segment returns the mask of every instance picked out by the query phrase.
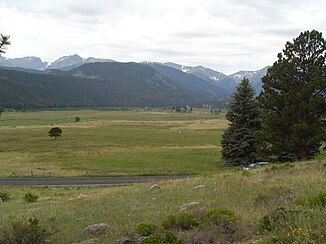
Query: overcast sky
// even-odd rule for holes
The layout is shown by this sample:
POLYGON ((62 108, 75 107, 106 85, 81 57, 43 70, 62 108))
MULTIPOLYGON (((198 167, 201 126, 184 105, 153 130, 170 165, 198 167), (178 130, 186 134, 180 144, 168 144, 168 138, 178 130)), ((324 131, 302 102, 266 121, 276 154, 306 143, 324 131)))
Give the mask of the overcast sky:
POLYGON ((277 53, 283 49, 286 41, 290 41, 299 35, 301 31, 316 29, 326 34, 326 0, 320 0, 90 0, 0 0, 0 33, 10 35, 12 43, 5 56, 10 58, 28 56, 39 56, 42 60, 50 62, 62 56, 77 54, 85 58, 89 57, 108 58, 123 62, 132 61, 144 61, 173 62, 188 65, 202 65, 228 74, 241 70, 256 70, 272 64, 276 59, 277 53))

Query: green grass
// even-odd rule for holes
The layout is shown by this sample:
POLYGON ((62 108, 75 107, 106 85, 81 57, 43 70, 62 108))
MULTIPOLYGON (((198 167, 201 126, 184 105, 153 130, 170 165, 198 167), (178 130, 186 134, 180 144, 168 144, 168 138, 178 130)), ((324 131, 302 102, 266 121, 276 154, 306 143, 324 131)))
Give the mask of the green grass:
POLYGON ((200 110, 190 113, 138 112, 127 112, 88 110, 71 110, 65 111, 13 112, 5 112, 0 119, 1 142, 0 147, 0 176, 5 177, 13 173, 19 176, 28 175, 32 170, 35 176, 45 176, 49 175, 60 176, 82 176, 86 174, 101 175, 187 174, 213 173, 224 167, 221 161, 219 142, 224 129, 228 125, 223 116, 215 116, 204 110, 200 110), (56 140, 46 135, 52 126, 59 126, 63 131, 62 136, 56 140), (73 122, 76 116, 81 117, 81 122, 73 122))
MULTIPOLYGON (((301 199, 312 198, 325 189, 326 183, 325 150, 313 161, 290 164, 271 165, 260 169, 249 171, 225 167, 221 161, 219 144, 223 131, 227 126, 227 121, 222 116, 214 116, 204 110, 197 110, 190 114, 165 113, 158 111, 127 111, 71 110, 69 111, 5 112, 0 119, 1 142, 0 147, 0 176, 8 176, 14 171, 19 176, 27 176, 32 170, 36 176, 59 176, 108 175, 137 175, 190 174, 191 178, 183 180, 160 182, 161 190, 149 191, 149 187, 156 182, 132 186, 98 187, 0 187, 0 192, 9 192, 10 200, 0 205, 0 228, 6 226, 13 219, 37 217, 46 226, 55 225, 58 231, 52 238, 52 243, 76 243, 84 239, 79 233, 87 226, 96 223, 107 223, 111 226, 108 234, 97 243, 113 243, 127 233, 135 233, 136 224, 143 221, 150 221, 159 225, 168 215, 181 213, 180 206, 190 202, 199 202, 201 206, 211 208, 227 208, 234 211, 240 223, 245 226, 246 238, 240 243, 251 243, 260 238, 267 241, 271 236, 289 235, 300 242, 299 229, 283 229, 284 232, 260 233, 258 229, 260 219, 277 207, 301 209, 295 203, 301 199), (55 140, 46 134, 52 126, 60 126, 63 130, 62 137, 55 140), (26 203, 22 197, 29 192, 40 197, 36 203, 26 203), (86 199, 78 199, 78 194, 87 194, 86 199), (81 122, 74 123, 75 116, 81 117, 81 122), (197 185, 205 185, 201 188, 193 189, 197 185)), ((310 230, 317 226, 318 231, 326 229, 326 222, 310 220, 301 227, 310 230)), ((303 209, 320 219, 325 215, 324 210, 303 209)))
POLYGON ((149 187, 155 182, 132 186, 116 187, 0 187, 0 191, 7 190, 11 195, 11 200, 0 206, 0 226, 5 226, 9 221, 23 216, 27 218, 34 217, 39 218, 43 224, 56 226, 58 231, 53 238, 53 243, 74 243, 84 239, 79 233, 89 225, 96 223, 108 223, 111 227, 109 233, 98 243, 113 243, 127 233, 135 233, 136 224, 143 221, 150 221, 159 225, 169 214, 181 213, 180 206, 190 202, 199 202, 201 206, 205 206, 209 208, 227 208, 233 210, 241 223, 246 226, 249 237, 241 243, 251 243, 255 240, 266 236, 257 232, 259 220, 270 211, 281 206, 294 208, 296 200, 305 197, 313 196, 324 190, 326 185, 326 166, 322 163, 312 162, 298 163, 293 167, 281 166, 271 166, 245 173, 241 170, 224 171, 214 175, 205 177, 201 176, 183 180, 159 182, 161 189, 156 191, 149 191, 149 187), (293 201, 288 203, 266 204, 257 204, 256 200, 260 194, 270 194, 271 190, 279 188, 283 187, 289 191, 293 201), (39 196, 38 202, 29 204, 24 202, 23 197, 27 191, 39 196), (87 194, 87 199, 77 199, 78 194, 87 194), (193 189, 198 185, 204 185, 203 188, 193 189))

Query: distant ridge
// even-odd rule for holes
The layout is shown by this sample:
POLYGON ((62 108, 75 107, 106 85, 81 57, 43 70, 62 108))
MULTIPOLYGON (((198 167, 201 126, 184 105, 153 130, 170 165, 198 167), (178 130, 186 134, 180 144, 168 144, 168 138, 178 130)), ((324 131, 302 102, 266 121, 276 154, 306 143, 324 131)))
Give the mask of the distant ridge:
POLYGON ((195 106, 200 106, 203 104, 216 104, 225 100, 227 96, 220 92, 216 86, 190 74, 186 74, 175 69, 164 66, 166 69, 170 69, 171 74, 177 74, 177 76, 167 75, 147 65, 136 63, 103 62, 105 63, 88 63, 68 71, 56 70, 49 70, 45 72, 37 73, 5 69, 0 69, 0 106, 8 108, 22 109, 41 108, 88 107, 98 107, 117 106, 121 107, 144 106, 162 107, 169 106, 182 106, 186 105, 195 106))
POLYGON ((226 75, 220 72, 201 66, 186 66, 169 62, 167 63, 144 62, 145 64, 153 66, 154 68, 160 66, 158 65, 163 65, 183 72, 189 74, 191 74, 208 82, 214 82, 215 86, 217 86, 219 90, 225 94, 230 95, 233 93, 236 87, 243 78, 245 77, 249 79, 257 94, 261 91, 262 87, 262 83, 261 79, 267 72, 268 66, 260 70, 254 71, 240 71, 230 75, 226 75))
POLYGON ((114 62, 114 60, 110 59, 97 58, 91 57, 85 59, 76 54, 73 55, 65 56, 59 58, 51 63, 46 62, 42 61, 39 57, 32 57, 34 56, 20 58, 16 58, 12 59, 3 57, 0 56, 0 67, 5 67, 18 68, 27 69, 42 70, 51 69, 70 70, 86 63, 105 62, 114 62))
POLYGON ((110 59, 102 59, 90 57, 85 59, 74 53, 74 55, 64 56, 51 63, 44 62, 38 57, 29 57, 10 59, 0 56, 0 69, 3 68, 0 87, 9 92, 1 97, 0 106, 25 107, 108 106, 150 106, 199 105, 204 103, 215 104, 225 104, 229 96, 234 92, 237 85, 243 77, 248 77, 258 96, 262 88, 261 77, 266 74, 268 67, 255 71, 240 71, 230 75, 226 75, 220 72, 201 66, 187 66, 170 62, 162 63, 153 62, 131 63, 120 63, 110 59), (48 91, 50 85, 55 89, 59 89, 61 94, 55 95, 48 91), (16 91, 10 88, 9 84, 3 81, 7 79, 11 81, 16 85, 16 91), (26 77, 21 72, 14 75, 14 71, 29 73, 26 77), (149 74, 145 67, 150 68, 152 74, 149 74), (79 90, 80 94, 71 92, 79 90), (94 93, 103 94, 96 97, 94 93), (34 89, 35 94, 29 90, 34 89), (84 90, 78 86, 83 86, 84 90), (26 84, 29 79, 29 85, 26 84))

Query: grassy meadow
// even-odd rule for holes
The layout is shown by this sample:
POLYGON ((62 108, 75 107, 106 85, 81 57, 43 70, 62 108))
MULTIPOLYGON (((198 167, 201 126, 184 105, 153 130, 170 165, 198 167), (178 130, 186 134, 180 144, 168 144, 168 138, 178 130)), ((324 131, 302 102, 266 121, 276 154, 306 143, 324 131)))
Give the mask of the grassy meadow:
MULTIPOLYGON (((0 186, 0 193, 8 192, 11 199, 0 205, 0 229, 7 227, 12 220, 38 218, 43 226, 54 226, 57 231, 51 238, 52 243, 77 243, 86 239, 80 232, 89 225, 97 223, 107 223, 111 226, 109 232, 95 241, 95 243, 114 243, 123 236, 136 233, 136 224, 142 221, 150 221, 159 225, 168 215, 181 213, 180 205, 197 201, 196 209, 186 210, 192 211, 202 207, 209 209, 226 208, 233 210, 237 218, 237 235, 232 243, 326 243, 326 215, 324 206, 311 204, 319 193, 325 192, 326 178, 325 151, 313 161, 274 165, 248 171, 237 168, 224 167, 220 157, 219 141, 227 123, 223 115, 211 115, 208 110, 197 110, 190 114, 170 113, 155 111, 127 111, 72 110, 68 111, 12 112, 3 113, 0 122, 1 142, 0 147, 0 177, 8 177, 13 171, 19 176, 27 176, 31 170, 38 176, 48 176, 50 171, 55 176, 114 175, 149 175, 172 174, 191 174, 189 178, 181 180, 147 183, 128 186, 28 187, 0 186), (260 231, 260 224, 263 217, 279 207, 290 209, 291 217, 295 212, 295 218, 290 220, 284 219, 279 228, 268 231, 260 231), (55 140, 46 134, 52 126, 60 126, 63 131, 62 137, 55 140), (23 199, 24 195, 30 192, 40 197, 35 203, 26 203, 23 199), (148 190, 153 183, 158 183, 162 189, 152 191, 148 190), (81 122, 73 122, 76 116, 81 118, 81 122), (79 199, 80 194, 85 194, 79 199)), ((197 230, 191 230, 182 235, 188 235, 188 241, 197 230)), ((228 243, 222 240, 218 243, 228 243)))
POLYGON ((223 131, 227 126, 227 121, 221 116, 211 115, 208 110, 199 110, 192 113, 167 113, 155 111, 127 111, 72 110, 66 111, 12 112, 5 112, 0 119, 1 142, 0 147, 0 177, 6 177, 14 173, 19 176, 27 176, 32 171, 35 176, 51 176, 118 175, 155 175, 178 174, 209 174, 215 172, 223 166, 220 157, 220 149, 219 142, 223 131), (55 140, 47 135, 49 129, 55 126, 62 128, 63 132, 61 137, 55 140), (77 116, 81 118, 81 122, 74 122, 77 116))
MULTIPOLYGON (((219 208, 227 208, 233 210, 243 227, 242 240, 238 243, 260 243, 261 238, 266 238, 270 235, 258 232, 260 219, 274 209, 278 207, 291 207, 299 210, 303 208, 296 205, 296 200, 308 197, 313 197, 325 189, 326 181, 326 169, 325 164, 318 162, 307 162, 290 165, 270 166, 248 172, 240 170, 229 172, 225 171, 209 176, 198 176, 183 180, 158 182, 162 189, 155 191, 148 190, 153 183, 140 184, 132 186, 108 187, 0 187, 0 191, 6 191, 10 193, 12 199, 0 206, 0 226, 6 226, 11 220, 23 217, 27 218, 34 217, 39 218, 42 224, 47 226, 54 225, 58 232, 51 238, 53 243, 76 243, 85 239, 80 233, 87 226, 96 223, 110 223, 110 230, 107 235, 99 239, 96 243, 116 243, 116 240, 127 234, 134 234, 136 224, 142 221, 151 221, 159 225, 170 214, 181 213, 180 206, 190 202, 199 202, 196 207, 219 208), (34 203, 25 203, 22 198, 28 191, 41 197, 34 203), (86 194, 86 198, 78 199, 79 194, 86 194), (194 188, 199 185, 204 187, 194 188)), ((326 231, 325 214, 324 210, 313 209, 303 210, 318 214, 319 218, 311 222, 305 222, 299 227, 305 229, 311 235, 322 235, 326 231)), ((286 233, 291 232, 290 227, 283 229, 286 233)), ((312 242, 298 242, 293 243, 312 243, 312 242)), ((291 241, 277 243, 292 243, 291 241)), ((313 243, 324 243, 321 241, 313 243)))

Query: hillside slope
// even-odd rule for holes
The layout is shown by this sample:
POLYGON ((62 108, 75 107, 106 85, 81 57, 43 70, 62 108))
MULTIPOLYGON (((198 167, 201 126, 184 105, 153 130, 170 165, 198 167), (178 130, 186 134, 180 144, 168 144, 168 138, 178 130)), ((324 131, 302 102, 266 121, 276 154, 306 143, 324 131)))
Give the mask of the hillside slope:
POLYGON ((195 81, 189 79, 187 85, 184 77, 168 77, 151 67, 142 64, 134 63, 124 63, 112 62, 110 63, 91 63, 85 64, 69 71, 50 70, 45 73, 40 74, 23 72, 14 70, 0 70, 0 106, 11 108, 40 108, 63 107, 125 106, 164 106, 187 105, 196 105, 204 103, 213 103, 221 96, 213 86, 210 90, 205 89, 208 87, 198 88, 206 82, 202 81, 197 85, 192 85, 195 81))

